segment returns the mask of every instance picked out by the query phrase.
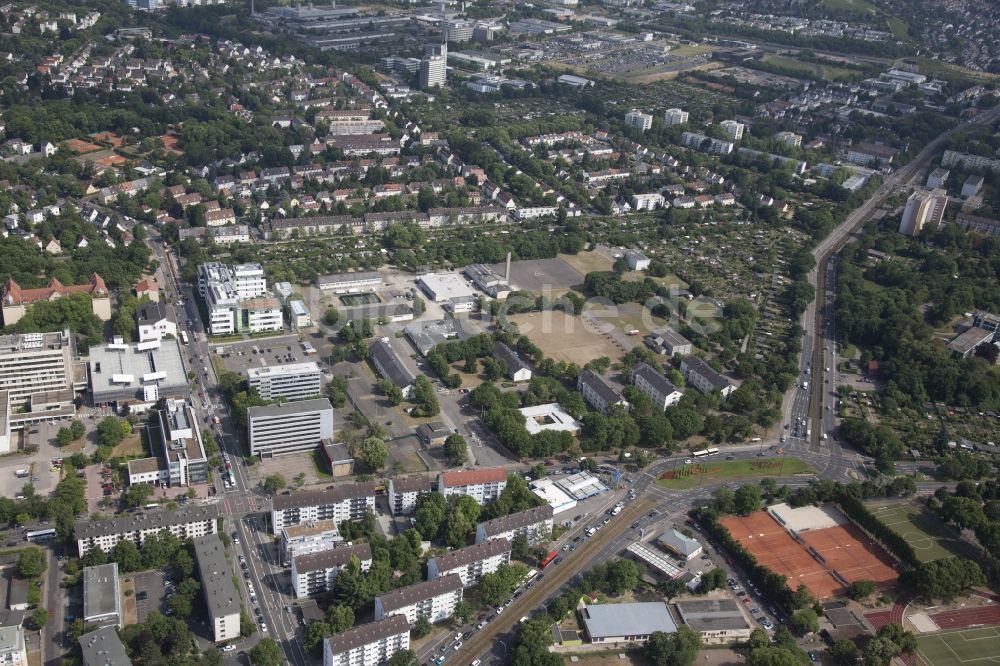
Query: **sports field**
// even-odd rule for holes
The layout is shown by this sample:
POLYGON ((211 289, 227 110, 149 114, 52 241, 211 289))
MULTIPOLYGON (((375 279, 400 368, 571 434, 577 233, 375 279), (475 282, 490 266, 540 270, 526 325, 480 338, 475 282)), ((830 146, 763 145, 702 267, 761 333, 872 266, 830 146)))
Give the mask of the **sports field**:
POLYGON ((981 664, 1000 663, 1000 627, 978 627, 956 631, 919 636, 917 653, 928 666, 952 666, 956 664, 981 664))
POLYGON ((939 519, 920 507, 908 502, 898 502, 889 504, 869 506, 873 513, 889 527, 911 544, 922 563, 957 555, 962 556, 970 556, 970 547, 953 535, 939 519))

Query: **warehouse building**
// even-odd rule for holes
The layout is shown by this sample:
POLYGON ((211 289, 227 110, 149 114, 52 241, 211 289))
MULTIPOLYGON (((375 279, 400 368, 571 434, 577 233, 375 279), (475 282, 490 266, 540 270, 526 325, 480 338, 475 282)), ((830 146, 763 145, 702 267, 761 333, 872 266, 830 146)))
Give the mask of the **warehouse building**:
POLYGON ((429 273, 418 277, 417 284, 422 289, 429 299, 437 303, 444 303, 453 298, 466 297, 475 297, 475 291, 459 273, 429 273))
POLYGON ((635 603, 586 605, 580 612, 581 620, 586 634, 591 643, 613 644, 638 643, 645 643, 653 632, 662 632, 668 634, 676 632, 677 626, 664 602, 641 602, 635 603))
POLYGON ((337 294, 356 293, 375 290, 383 284, 381 276, 376 272, 359 272, 357 273, 347 273, 319 276, 316 280, 316 287, 323 291, 337 294))

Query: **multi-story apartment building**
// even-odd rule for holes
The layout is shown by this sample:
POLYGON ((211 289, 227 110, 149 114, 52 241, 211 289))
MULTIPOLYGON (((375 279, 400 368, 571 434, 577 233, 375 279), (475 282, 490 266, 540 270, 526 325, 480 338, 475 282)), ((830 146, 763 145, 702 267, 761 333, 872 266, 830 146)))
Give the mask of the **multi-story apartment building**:
POLYGON ((233 572, 226 555, 225 547, 217 534, 210 534, 193 539, 195 557, 213 635, 214 642, 219 643, 240 637, 240 621, 241 597, 233 582, 233 572))
POLYGON ((121 591, 117 563, 113 562, 104 565, 85 567, 83 573, 83 621, 86 626, 121 626, 122 622, 121 601, 121 591))
POLYGON ((436 87, 445 87, 447 76, 447 60, 446 56, 436 55, 427 55, 421 59, 419 70, 419 80, 420 88, 425 90, 436 87))
POLYGON ((381 594, 374 599, 375 608, 374 615, 376 621, 397 614, 405 615, 411 627, 415 625, 419 617, 424 617, 432 623, 440 622, 453 617, 456 605, 461 602, 464 587, 459 575, 453 573, 428 581, 418 583, 381 594))
POLYGON ((507 471, 502 468, 490 468, 488 469, 466 470, 440 473, 437 482, 437 490, 446 497, 453 495, 467 495, 472 497, 482 504, 495 501, 506 486, 507 480, 507 471))
POLYGON ((601 376, 588 369, 584 369, 578 376, 577 388, 590 406, 601 413, 606 413, 612 406, 628 407, 628 403, 620 393, 614 388, 601 376))
POLYGON ((38 420, 73 416, 76 412, 73 405, 74 391, 86 389, 87 384, 85 368, 77 356, 72 334, 68 330, 61 332, 16 334, 0 336, 0 391, 8 391, 11 405, 29 404, 33 406, 50 402, 55 395, 66 405, 56 413, 42 411, 18 412, 9 415, 11 425, 16 426, 38 420))
POLYGON ((373 482, 339 483, 328 489, 287 494, 272 497, 271 520, 272 533, 278 534, 284 527, 313 521, 332 520, 338 525, 345 520, 360 520, 368 510, 374 510, 375 502, 375 487, 373 482))
POLYGON ((333 636, 324 639, 323 666, 383 666, 397 652, 409 649, 409 623, 404 615, 393 615, 380 620, 355 627, 333 636))
POLYGON ((144 342, 152 340, 160 340, 169 335, 174 337, 178 336, 177 324, 169 319, 165 304, 155 301, 150 301, 139 306, 136 310, 136 314, 139 342, 144 342))
POLYGON ((333 586, 335 580, 340 571, 351 564, 353 560, 357 560, 361 571, 366 572, 370 569, 372 562, 371 546, 364 544, 345 546, 329 550, 294 556, 292 560, 291 569, 291 576, 294 598, 303 598, 329 591, 333 586))
POLYGON ((28 666, 28 659, 26 647, 26 638, 23 626, 23 611, 9 611, 0 613, 0 656, 0 666, 28 666))
POLYGON ((333 410, 327 398, 317 398, 248 408, 247 416, 248 438, 251 454, 267 457, 312 450, 323 440, 333 438, 333 410))
POLYGON ((957 152, 958 151, 945 150, 942 157, 941 164, 944 167, 952 167, 961 166, 967 169, 984 169, 996 172, 1000 172, 1000 159, 983 156, 957 152))
POLYGON ((428 560, 428 581, 452 573, 457 573, 461 578, 464 587, 477 586, 485 573, 495 573, 501 565, 509 563, 511 552, 511 541, 504 539, 491 539, 478 544, 451 551, 443 555, 428 560))
POLYGON ((390 344, 387 338, 381 338, 372 343, 369 348, 371 362, 380 375, 391 382, 401 390, 403 397, 408 399, 412 397, 415 384, 414 376, 404 364, 390 344))
POLYGON ((703 393, 710 393, 718 390, 725 398, 737 389, 734 383, 730 380, 716 371, 701 358, 690 354, 682 359, 680 370, 686 381, 703 393))
POLYGON ((702 150, 709 153, 719 155, 727 155, 732 153, 736 146, 732 142, 711 138, 701 133, 683 132, 681 140, 682 144, 689 148, 697 150, 702 150))
POLYGON ((285 527, 280 532, 280 548, 283 564, 289 566, 295 556, 309 554, 333 549, 342 543, 337 524, 332 520, 311 521, 285 527))
POLYGON ((479 523, 476 532, 476 544, 493 539, 505 539, 513 542, 516 537, 524 535, 527 539, 530 546, 545 543, 551 540, 552 534, 554 509, 549 503, 505 516, 499 517, 479 523))
POLYGON ((624 119, 624 124, 628 127, 634 128, 644 132, 651 129, 653 116, 649 114, 634 110, 626 113, 624 119))
POLYGON ((920 233, 925 226, 936 226, 941 224, 949 199, 946 191, 939 189, 930 191, 924 190, 915 190, 907 200, 898 230, 900 233, 910 236, 914 236, 920 233))
POLYGON ((649 397, 655 406, 662 410, 679 402, 683 394, 663 375, 644 362, 640 362, 633 366, 631 373, 631 381, 636 388, 649 397))
POLYGON ((689 120, 689 113, 678 108, 672 108, 665 111, 664 116, 664 122, 666 126, 670 126, 687 123, 689 120))
POLYGON ((230 266, 214 262, 199 265, 198 290, 208 309, 209 331, 212 335, 224 335, 237 333, 242 331, 257 332, 281 330, 282 325, 281 305, 274 299, 267 297, 267 284, 263 269, 260 264, 253 263, 230 266))
POLYGON ((108 554, 120 540, 129 540, 141 547, 148 537, 166 530, 180 539, 191 539, 218 532, 218 519, 221 515, 220 504, 187 507, 172 511, 139 512, 119 518, 97 521, 88 519, 77 521, 75 525, 78 553, 81 557, 94 548, 99 548, 108 554))
POLYGON ((415 511, 417 500, 421 492, 428 492, 432 490, 431 478, 426 476, 412 476, 391 478, 388 484, 388 494, 390 511, 394 516, 409 515, 415 511))
POLYGON ((720 128, 734 141, 738 141, 742 139, 745 131, 745 124, 732 120, 724 120, 719 123, 720 128))
POLYGON ((269 366, 265 367, 252 367, 248 369, 248 384, 250 388, 256 389, 261 398, 268 401, 278 398, 285 398, 289 400, 298 400, 314 397, 321 395, 321 374, 318 365, 314 362, 299 363, 269 366))

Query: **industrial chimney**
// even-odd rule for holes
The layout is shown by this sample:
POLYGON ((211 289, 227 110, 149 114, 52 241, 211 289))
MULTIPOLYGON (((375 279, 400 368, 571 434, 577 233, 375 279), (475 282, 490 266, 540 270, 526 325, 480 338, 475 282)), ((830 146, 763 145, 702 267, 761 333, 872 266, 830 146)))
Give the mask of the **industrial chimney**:
POLYGON ((512 256, 511 252, 507 252, 506 263, 504 279, 509 283, 510 279, 511 263, 511 256, 512 256))

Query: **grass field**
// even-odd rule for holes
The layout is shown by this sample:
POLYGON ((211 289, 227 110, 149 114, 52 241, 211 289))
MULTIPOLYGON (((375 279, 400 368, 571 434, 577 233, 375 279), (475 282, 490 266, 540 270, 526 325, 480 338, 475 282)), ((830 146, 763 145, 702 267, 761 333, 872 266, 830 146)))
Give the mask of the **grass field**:
POLYGON ((589 272, 610 271, 613 266, 613 261, 603 253, 596 251, 588 251, 586 252, 581 252, 575 255, 561 254, 557 257, 585 276, 589 272))
POLYGON ((874 514, 888 526, 909 542, 922 562, 932 561, 956 555, 967 557, 974 554, 968 546, 949 531, 935 516, 908 502, 900 502, 870 507, 874 514))
POLYGON ((520 332, 528 336, 543 352, 546 356, 558 361, 576 363, 582 366, 592 359, 606 356, 614 361, 621 358, 623 351, 607 338, 588 328, 579 316, 567 317, 562 311, 547 311, 545 312, 513 315, 507 318, 517 325, 520 332))
POLYGON ((763 57, 761 61, 782 69, 788 75, 797 75, 807 77, 817 77, 832 81, 859 79, 861 75, 857 72, 846 68, 829 65, 809 63, 783 56, 768 54, 763 57))
POLYGON ((977 663, 1000 663, 1000 627, 980 627, 963 630, 920 636, 918 638, 918 653, 928 666, 952 666, 956 664, 977 663))
POLYGON ((686 465, 664 473, 655 483, 667 489, 681 490, 695 487, 707 481, 752 479, 770 476, 779 476, 784 477, 804 473, 813 473, 812 467, 797 458, 769 458, 758 460, 747 460, 712 462, 686 465))

